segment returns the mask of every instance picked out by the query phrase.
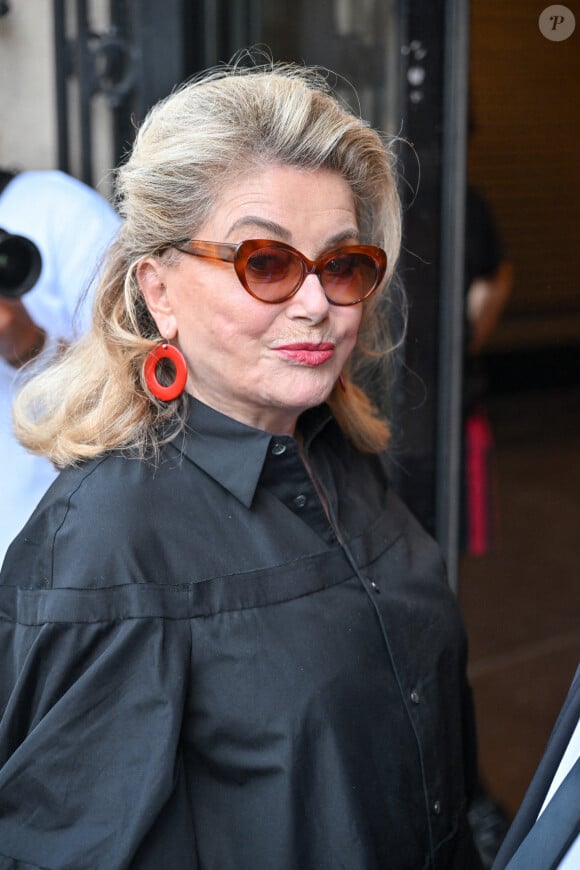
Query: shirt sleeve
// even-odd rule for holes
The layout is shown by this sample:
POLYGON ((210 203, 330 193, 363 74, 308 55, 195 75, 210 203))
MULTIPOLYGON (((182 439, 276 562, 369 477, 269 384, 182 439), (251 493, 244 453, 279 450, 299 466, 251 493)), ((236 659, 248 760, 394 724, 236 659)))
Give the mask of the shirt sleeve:
MULTIPOLYGON (((181 774, 179 742, 190 652, 190 633, 187 621, 149 617, 103 620, 86 613, 77 621, 13 621, 4 597, 0 604, 0 868, 108 868, 128 867, 153 825, 174 797, 181 774)), ((27 598, 55 592, 0 589, 1 593, 27 598)), ((85 590, 80 598, 105 597, 111 590, 85 590)), ((61 602, 69 594, 79 597, 79 590, 58 590, 61 602)))

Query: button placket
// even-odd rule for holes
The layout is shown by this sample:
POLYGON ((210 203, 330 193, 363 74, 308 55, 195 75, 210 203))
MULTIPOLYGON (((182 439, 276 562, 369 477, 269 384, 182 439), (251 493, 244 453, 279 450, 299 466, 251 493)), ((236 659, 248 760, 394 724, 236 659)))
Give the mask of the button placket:
POLYGON ((300 453, 295 439, 289 436, 273 435, 268 446, 267 453, 261 480, 265 488, 297 517, 308 525, 310 529, 329 544, 334 544, 336 536, 328 517, 307 465, 300 453))

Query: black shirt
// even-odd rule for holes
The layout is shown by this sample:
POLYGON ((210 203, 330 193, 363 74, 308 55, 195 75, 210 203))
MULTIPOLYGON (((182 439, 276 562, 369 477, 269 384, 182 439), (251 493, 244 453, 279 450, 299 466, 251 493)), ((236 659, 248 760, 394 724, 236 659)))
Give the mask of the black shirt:
POLYGON ((193 401, 185 433, 163 447, 157 465, 114 453, 61 473, 7 554, 0 580, 0 856, 0 868, 219 870, 417 870, 432 867, 461 870, 478 866, 465 822, 466 793, 473 773, 471 704, 465 677, 465 639, 456 603, 445 581, 439 552, 389 488, 380 459, 357 453, 322 406, 301 418, 304 448, 318 486, 314 487, 294 439, 249 428, 193 401))
POLYGON ((466 194, 465 241, 465 292, 467 293, 472 282, 478 278, 487 278, 492 276, 505 258, 505 253, 497 224, 490 206, 487 201, 475 187, 468 186, 466 194))

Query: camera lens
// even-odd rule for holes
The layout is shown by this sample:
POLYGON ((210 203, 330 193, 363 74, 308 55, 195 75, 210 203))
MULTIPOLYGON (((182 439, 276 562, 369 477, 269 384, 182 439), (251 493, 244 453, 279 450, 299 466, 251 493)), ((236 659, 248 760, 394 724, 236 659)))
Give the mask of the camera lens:
POLYGON ((39 278, 41 269, 41 258, 39 250, 31 240, 22 236, 14 235, 0 229, 0 296, 7 298, 18 298, 31 289, 39 278))

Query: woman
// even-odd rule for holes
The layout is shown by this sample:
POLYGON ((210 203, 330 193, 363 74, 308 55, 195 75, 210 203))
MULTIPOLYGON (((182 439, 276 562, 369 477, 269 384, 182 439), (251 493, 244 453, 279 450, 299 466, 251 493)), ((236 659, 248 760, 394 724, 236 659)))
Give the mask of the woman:
POLYGON ((376 133, 340 106, 314 71, 281 67, 265 70, 222 70, 185 86, 151 111, 118 178, 123 227, 109 257, 97 295, 91 334, 23 390, 15 415, 20 440, 65 469, 8 552, 2 575, 2 697, 0 793, 0 853, 34 868, 213 868, 223 870, 311 870, 477 866, 464 817, 471 776, 471 721, 462 626, 435 548, 391 492, 380 459, 389 431, 353 380, 354 367, 366 353, 376 352, 377 307, 392 275, 399 243, 399 209, 389 152, 376 133))

